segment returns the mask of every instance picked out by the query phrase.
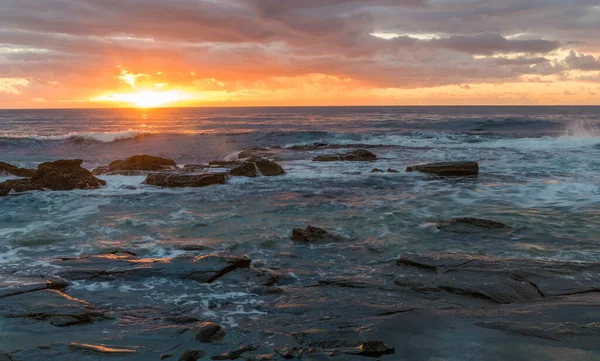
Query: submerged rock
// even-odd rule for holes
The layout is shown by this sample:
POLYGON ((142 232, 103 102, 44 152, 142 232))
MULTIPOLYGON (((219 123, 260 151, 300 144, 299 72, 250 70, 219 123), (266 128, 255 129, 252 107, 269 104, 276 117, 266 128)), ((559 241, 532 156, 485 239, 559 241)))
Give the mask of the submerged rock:
POLYGON ((455 218, 448 221, 444 221, 438 222, 437 228, 441 230, 446 231, 457 233, 470 233, 474 231, 481 230, 507 230, 511 229, 511 227, 503 223, 491 220, 474 218, 468 217, 463 217, 461 218, 455 218))
POLYGON ((139 175, 144 173, 141 171, 157 171, 175 168, 177 164, 173 160, 156 156, 144 155, 136 155, 123 160, 116 160, 112 162, 107 166, 95 168, 92 173, 95 175, 109 174, 110 175, 139 175))
POLYGON ((385 172, 390 173, 398 173, 398 171, 394 169, 390 168, 389 168, 385 171, 378 168, 375 168, 371 170, 371 173, 381 173, 385 172))
POLYGON ((0 176, 5 175, 13 175, 19 177, 33 177, 35 174, 36 170, 32 169, 20 168, 5 162, 0 162, 0 176))
POLYGON ((199 360, 204 357, 205 353, 201 350, 185 350, 181 355, 179 359, 179 361, 195 361, 199 360))
POLYGON ((300 229, 296 228, 292 230, 291 239, 297 241, 310 243, 321 242, 337 242, 342 240, 342 238, 327 231, 318 227, 314 227, 309 225, 306 229, 300 229))
POLYGON ((419 165, 415 165, 406 167, 406 172, 411 172, 415 171, 424 173, 435 174, 441 176, 464 176, 477 175, 479 171, 479 166, 477 162, 442 162, 438 163, 432 163, 419 165))
POLYGON ((364 149, 360 149, 344 154, 326 155, 316 156, 311 160, 318 162, 324 162, 347 161, 375 161, 378 157, 373 153, 364 149))
POLYGON ((175 171, 173 172, 158 172, 149 174, 144 182, 146 184, 163 187, 202 187, 219 184, 225 184, 227 181, 227 173, 195 173, 175 171))
POLYGON ((245 353, 254 351, 258 349, 258 346, 254 345, 250 345, 246 346, 240 346, 240 348, 236 350, 224 353, 211 357, 212 360, 236 360, 239 358, 245 353))
POLYGON ((204 322, 199 324, 192 326, 191 330, 195 333, 196 340, 202 343, 208 343, 222 340, 226 333, 222 326, 213 322, 204 322))
POLYGON ((93 176, 89 171, 80 165, 84 162, 78 158, 73 160, 61 160, 50 162, 46 162, 39 165, 35 173, 32 177, 27 179, 11 180, 0 183, 0 196, 7 195, 11 192, 21 192, 33 190, 43 190, 47 189, 55 191, 63 191, 77 189, 95 189, 104 186, 106 182, 93 176))

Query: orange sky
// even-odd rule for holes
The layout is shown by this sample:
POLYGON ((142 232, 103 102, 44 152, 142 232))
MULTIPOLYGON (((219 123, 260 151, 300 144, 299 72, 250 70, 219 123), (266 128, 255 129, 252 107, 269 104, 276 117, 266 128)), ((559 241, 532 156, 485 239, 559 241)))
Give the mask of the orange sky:
POLYGON ((119 2, 100 0, 58 0, 54 10, 49 12, 39 0, 7 0, 0 5, 0 108, 44 108, 140 106, 355 105, 478 105, 492 104, 521 105, 600 104, 600 39, 600 6, 593 1, 585 0, 569 2, 509 0, 505 1, 437 0, 302 0, 224 0, 220 2, 197 0, 130 0, 119 2))

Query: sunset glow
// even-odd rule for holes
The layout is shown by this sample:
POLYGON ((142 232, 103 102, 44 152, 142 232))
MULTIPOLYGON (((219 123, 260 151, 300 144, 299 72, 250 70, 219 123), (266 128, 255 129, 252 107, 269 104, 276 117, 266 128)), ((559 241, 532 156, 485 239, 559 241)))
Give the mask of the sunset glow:
POLYGON ((191 99, 190 95, 180 91, 175 90, 171 91, 142 91, 131 93, 120 93, 110 94, 98 97, 91 100, 96 101, 114 103, 127 103, 142 108, 150 108, 163 106, 191 99))
MULTIPOLYGON (((600 105, 600 41, 596 35, 600 29, 600 8, 592 1, 561 2, 508 0, 504 2, 459 0, 281 1, 198 1, 176 0, 166 2, 131 0, 126 3, 84 1, 85 6, 71 0, 57 0, 59 11, 32 11, 28 1, 10 1, 0 12, 0 108, 73 107, 116 107, 292 105, 585 105, 600 105)), ((44 4, 32 1, 36 8, 44 4)))

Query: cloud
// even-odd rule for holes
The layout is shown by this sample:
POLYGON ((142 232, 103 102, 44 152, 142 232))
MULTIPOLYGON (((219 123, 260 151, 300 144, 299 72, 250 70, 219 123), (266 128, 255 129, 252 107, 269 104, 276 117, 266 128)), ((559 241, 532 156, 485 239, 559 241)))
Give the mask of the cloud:
MULTIPOLYGON (((0 6, 0 67, 4 78, 35 79, 36 87, 27 86, 28 98, 56 99, 59 95, 67 98, 136 86, 165 84, 161 89, 176 86, 230 92, 267 86, 275 90, 288 84, 274 79, 305 77, 315 82, 314 74, 354 80, 354 85, 377 89, 406 89, 480 83, 497 84, 508 82, 574 79, 573 71, 591 72, 599 69, 600 38, 589 36, 600 28, 600 9, 596 0, 508 0, 500 2, 491 0, 203 0, 44 0, 3 0, 0 6), (394 38, 384 39, 370 34, 396 34, 394 38), (49 83, 57 81, 64 85, 61 92, 49 83)), ((596 75, 588 74, 585 79, 592 82, 596 75)))

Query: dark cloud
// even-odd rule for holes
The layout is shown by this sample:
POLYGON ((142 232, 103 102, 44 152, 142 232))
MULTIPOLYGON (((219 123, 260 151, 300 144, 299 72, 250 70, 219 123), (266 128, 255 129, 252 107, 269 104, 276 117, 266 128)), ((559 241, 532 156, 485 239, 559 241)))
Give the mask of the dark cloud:
POLYGON ((578 70, 587 71, 600 71, 600 57, 597 58, 592 55, 578 54, 573 51, 571 51, 569 56, 565 57, 565 62, 569 68, 578 70))

